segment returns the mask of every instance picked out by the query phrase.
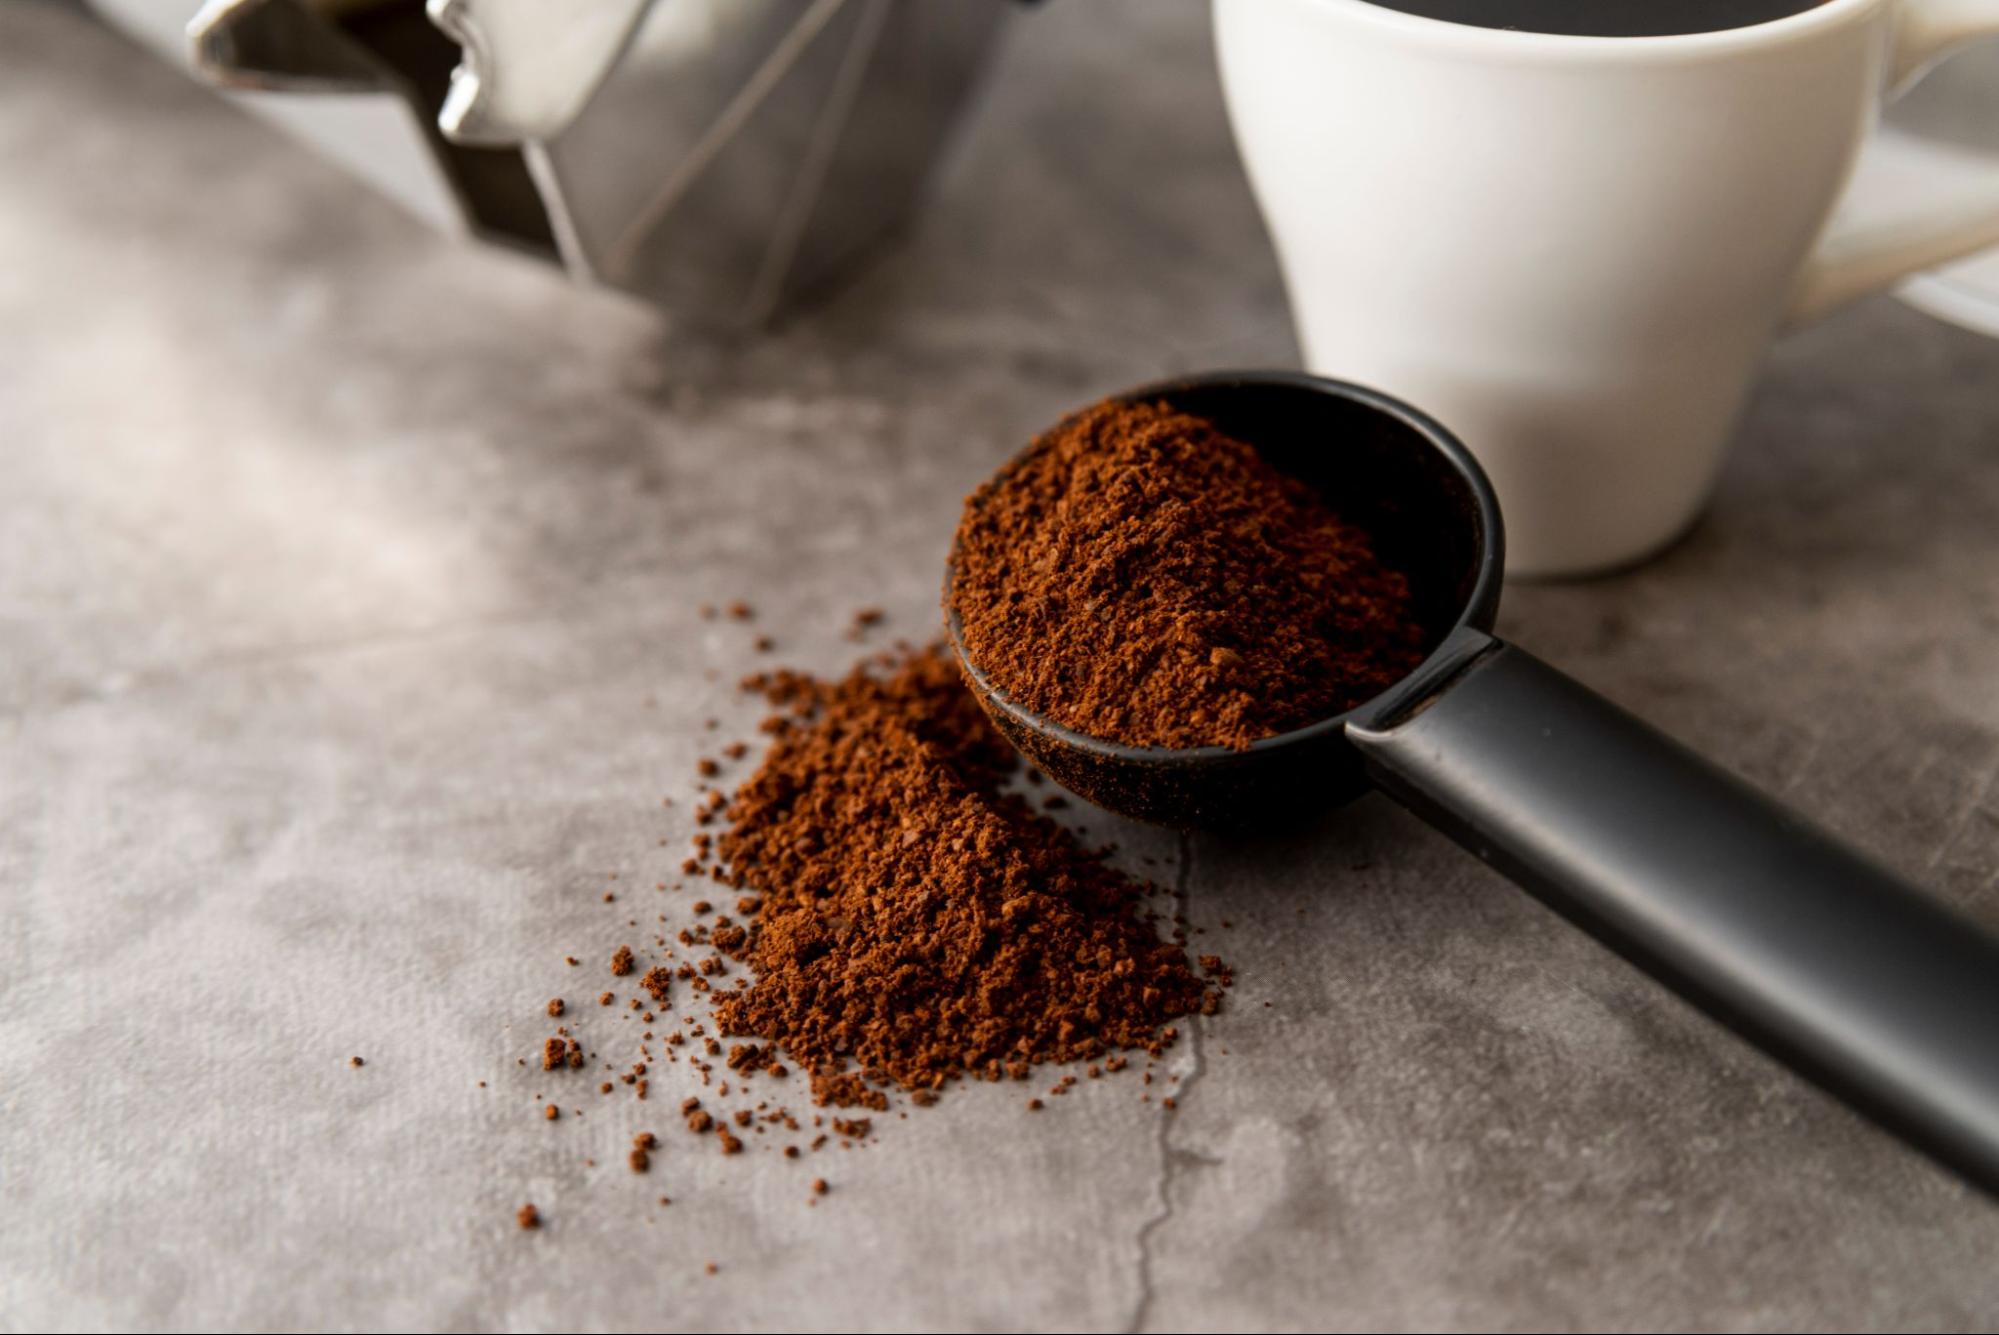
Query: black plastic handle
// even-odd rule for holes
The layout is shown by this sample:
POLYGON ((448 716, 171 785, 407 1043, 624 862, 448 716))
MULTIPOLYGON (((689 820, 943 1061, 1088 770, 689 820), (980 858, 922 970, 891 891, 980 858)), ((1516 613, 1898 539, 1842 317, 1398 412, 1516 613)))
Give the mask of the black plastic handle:
POLYGON ((1517 647, 1495 641, 1428 698, 1381 724, 1348 728, 1378 785, 1554 908, 1725 1022, 1994 1193, 1999 1193, 1999 943, 1775 802, 1517 647))

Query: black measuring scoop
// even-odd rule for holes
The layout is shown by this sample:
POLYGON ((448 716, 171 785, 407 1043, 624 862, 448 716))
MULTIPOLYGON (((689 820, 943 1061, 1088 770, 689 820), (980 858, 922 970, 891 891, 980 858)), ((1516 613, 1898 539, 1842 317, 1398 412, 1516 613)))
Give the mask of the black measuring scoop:
POLYGON ((1488 481, 1463 444, 1420 411, 1366 388, 1292 372, 1214 374, 1143 387, 1123 399, 1164 402, 1256 447, 1278 469, 1322 486, 1345 520, 1367 529, 1382 560, 1407 574, 1433 650, 1408 678, 1362 706, 1245 748, 1139 748, 1102 741, 1051 723, 1003 696, 966 655, 955 610, 948 617, 953 648, 990 717, 1032 762, 1073 792, 1115 813, 1185 828, 1247 825, 1273 808, 1337 804, 1379 787, 1563 915, 1715 1016, 1988 1189, 1999 1194, 1999 942, 1792 812, 1524 651, 1491 635, 1504 570, 1501 517, 1488 481))

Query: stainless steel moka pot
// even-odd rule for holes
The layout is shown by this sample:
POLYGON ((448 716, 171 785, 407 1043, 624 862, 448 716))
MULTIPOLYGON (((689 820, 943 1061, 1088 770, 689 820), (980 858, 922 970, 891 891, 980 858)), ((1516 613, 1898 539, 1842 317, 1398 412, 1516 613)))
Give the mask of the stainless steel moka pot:
MULTIPOLYGON (((548 257, 580 279, 630 290, 700 324, 755 325, 829 281, 908 215, 980 75, 1008 0, 657 0, 428 0, 208 0, 186 25, 193 66, 214 84, 285 102, 280 118, 294 126, 361 94, 404 100, 422 149, 399 155, 432 170, 468 232, 548 257)), ((342 153, 362 173, 393 170, 397 154, 342 153)), ((104 11, 143 9, 146 0, 98 0, 104 11)))

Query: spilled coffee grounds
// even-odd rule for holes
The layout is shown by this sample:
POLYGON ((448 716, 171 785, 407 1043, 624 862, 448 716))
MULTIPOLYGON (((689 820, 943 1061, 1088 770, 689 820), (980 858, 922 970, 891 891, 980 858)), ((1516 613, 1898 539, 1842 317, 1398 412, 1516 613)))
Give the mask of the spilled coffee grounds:
POLYGON ((1271 467, 1254 448, 1164 404, 1104 403, 1062 421, 969 498, 957 535, 949 597, 968 657, 1002 693, 1027 708, 1083 734, 1126 744, 1157 747, 1246 746, 1255 740, 1335 715, 1376 695, 1418 665, 1425 648, 1406 577, 1378 561, 1366 532, 1343 521, 1320 493, 1271 467))
MULTIPOLYGON (((1028 1080, 1042 1062, 1083 1062, 1021 1102, 1040 1111, 1082 1083, 1132 1069, 1132 1097, 1171 1110, 1177 1074, 1153 1069, 1186 1015, 1214 1013, 1233 978, 1215 955, 1189 963, 1184 919, 1161 940, 1155 888, 1122 873, 1029 803, 1040 778, 1020 767, 942 651, 902 649, 873 657, 835 681, 779 670, 743 682, 778 707, 763 723, 767 751, 731 796, 719 785, 747 746, 722 746, 722 761, 696 766, 703 797, 694 806, 693 854, 653 892, 697 892, 678 914, 666 899, 635 909, 617 871, 600 900, 622 919, 613 938, 591 952, 613 985, 588 1006, 553 997, 535 1008, 556 1030, 516 1064, 530 1078, 540 1134, 569 1139, 586 1170, 598 1168, 600 1109, 625 1124, 624 1175, 669 1187, 691 1152, 802 1162, 874 1146, 884 1123, 906 1117, 890 1100, 927 1107, 954 1078, 1028 1080), (661 1138, 655 1118, 684 1123, 685 1134, 661 1138), (817 1110, 792 1101, 801 1075, 817 1110)), ((542 1215, 531 1205, 519 1214, 522 1229, 540 1228, 542 1215)), ((830 1190, 821 1176, 804 1198, 812 1206, 830 1190)), ((660 1209, 682 1197, 658 1193, 660 1209)))
POLYGON ((929 1095, 957 1076, 1025 1078, 1034 1063, 1097 1060, 1121 1048, 1160 1052, 1177 1017, 1216 1009, 1220 992, 1197 974, 1180 945, 1159 938, 1145 904, 1149 888, 1116 870, 1005 786, 1017 763, 944 654, 936 649, 871 661, 830 684, 784 672, 751 680, 787 711, 765 725, 774 736, 761 766, 734 792, 712 850, 730 884, 759 895, 754 928, 729 943, 755 974, 749 987, 721 994, 713 1013, 723 1033, 768 1041, 811 1074, 818 1101, 880 1107, 883 1085, 929 1095))

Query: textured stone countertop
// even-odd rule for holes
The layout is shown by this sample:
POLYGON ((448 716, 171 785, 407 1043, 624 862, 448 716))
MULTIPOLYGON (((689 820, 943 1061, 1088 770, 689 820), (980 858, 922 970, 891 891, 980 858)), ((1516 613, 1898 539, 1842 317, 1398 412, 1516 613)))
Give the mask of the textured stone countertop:
MULTIPOLYGON (((560 1091, 589 1114, 544 1125, 534 1102, 553 1080, 516 1064, 548 1030, 544 1000, 603 987, 603 959, 681 847, 705 718, 746 731, 743 628, 698 619, 698 603, 747 597, 788 663, 840 668, 850 609, 875 602, 911 637, 932 627, 939 561, 962 493, 1038 425, 1100 393, 1179 369, 1295 360, 1275 269, 1229 144, 1199 6, 1071 2, 1023 15, 921 224, 833 299, 763 341, 728 347, 514 257, 438 239, 325 164, 68 9, 0 5, 0 1201, 0 1326, 1404 1328, 1989 1328, 1999 1323, 1999 1208, 1718 1029, 1380 798, 1275 844, 1192 839, 1097 823, 1131 852, 1165 860, 1189 914, 1239 970, 1230 1005, 1175 1048, 1148 1103, 1135 1079, 1093 1081, 1029 1118, 1020 1085, 963 1087, 852 1151, 722 1158, 673 1124, 685 1068, 668 1068, 647 1104, 560 1091), (627 1172, 622 1148, 647 1126, 665 1138, 649 1178, 627 1172), (512 1218, 528 1199, 548 1222, 529 1235, 512 1218)), ((1999 346, 1877 301, 1778 348, 1708 519, 1659 562, 1614 579, 1509 590, 1507 633, 1860 842, 1990 925, 1999 915, 1999 346)))

